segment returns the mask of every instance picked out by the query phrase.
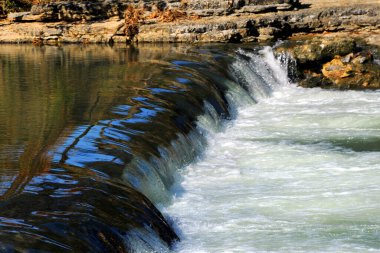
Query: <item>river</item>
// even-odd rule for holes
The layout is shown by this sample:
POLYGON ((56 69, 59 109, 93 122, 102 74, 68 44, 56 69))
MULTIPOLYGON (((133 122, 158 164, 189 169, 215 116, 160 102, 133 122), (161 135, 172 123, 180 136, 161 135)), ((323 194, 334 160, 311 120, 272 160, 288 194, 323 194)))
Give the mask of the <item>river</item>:
POLYGON ((0 49, 0 180, 0 231, 2 251, 119 252, 373 252, 379 250, 380 208, 380 155, 380 93, 376 91, 341 91, 301 88, 289 82, 287 76, 288 62, 274 57, 270 47, 229 45, 190 46, 164 45, 129 47, 84 46, 38 47, 27 45, 2 45, 0 49))
POLYGON ((178 246, 178 252, 377 252, 380 248, 379 234, 380 228, 380 152, 380 92, 338 91, 300 88, 286 81, 284 71, 277 62, 273 67, 274 60, 266 48, 261 57, 247 52, 240 52, 251 59, 247 62, 238 58, 231 68, 239 73, 239 78, 249 83, 257 103, 239 106, 237 120, 228 123, 220 132, 209 131, 209 146, 201 159, 183 170, 183 178, 180 184, 182 189, 168 211, 177 220, 184 239, 178 246), (260 76, 265 76, 257 69, 271 69, 274 77, 259 81, 257 76, 248 73, 258 72, 260 76))

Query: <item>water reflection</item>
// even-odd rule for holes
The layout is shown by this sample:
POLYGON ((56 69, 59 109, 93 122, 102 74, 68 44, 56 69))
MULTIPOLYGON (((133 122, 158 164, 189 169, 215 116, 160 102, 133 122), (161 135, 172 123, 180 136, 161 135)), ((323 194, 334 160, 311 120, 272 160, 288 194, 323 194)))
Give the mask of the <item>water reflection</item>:
MULTIPOLYGON (((87 138, 91 138, 100 133, 104 127, 92 125, 101 119, 112 118, 113 114, 120 116, 125 116, 124 123, 148 123, 147 118, 153 116, 154 110, 140 107, 139 100, 145 99, 150 95, 148 91, 143 89, 148 85, 144 81, 159 71, 159 66, 146 63, 137 63, 139 54, 137 49, 131 48, 89 47, 68 46, 63 48, 51 47, 11 46, 3 45, 0 49, 0 137, 0 174, 5 184, 12 177, 14 184, 10 187, 2 186, 3 197, 10 196, 18 191, 36 174, 48 169, 50 160, 48 150, 55 144, 58 137, 73 146, 77 142, 69 138, 76 138, 86 133, 87 138), (126 103, 130 105, 120 105, 111 111, 112 106, 126 103), (78 124, 90 124, 77 129, 78 124), (66 135, 72 132, 73 132, 67 140, 66 135)), ((95 151, 90 148, 91 142, 85 142, 84 150, 95 151)), ((109 131, 103 134, 113 135, 117 138, 118 133, 109 131)), ((120 124, 120 122, 103 122, 103 124, 120 124)), ((123 134, 123 140, 128 141, 127 135, 123 134)), ((155 57, 161 58, 163 54, 159 54, 155 57)), ((64 151, 63 157, 67 155, 64 151)))
POLYGON ((224 93, 226 76, 222 62, 215 63, 215 56, 208 49, 201 52, 195 48, 170 46, 130 47, 73 46, 57 47, 43 47, 3 45, 0 49, 0 170, 1 183, 0 222, 3 249, 25 249, 33 246, 37 249, 70 251, 75 250, 114 251, 123 252, 127 249, 152 249, 152 245, 170 245, 177 237, 163 217, 151 203, 165 202, 169 198, 167 190, 173 185, 176 169, 191 161, 197 152, 203 137, 195 130, 197 117, 205 112, 205 102, 220 116, 229 117, 229 111, 224 93), (14 238, 16 232, 21 235, 14 238))

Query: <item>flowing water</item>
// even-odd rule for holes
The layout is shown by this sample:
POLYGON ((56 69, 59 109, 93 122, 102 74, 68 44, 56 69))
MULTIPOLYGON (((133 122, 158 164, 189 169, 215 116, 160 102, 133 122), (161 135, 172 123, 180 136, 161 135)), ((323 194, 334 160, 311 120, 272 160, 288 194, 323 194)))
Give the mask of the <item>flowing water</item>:
POLYGON ((288 82, 286 69, 291 69, 291 63, 284 55, 277 60, 269 47, 246 46, 244 50, 234 46, 154 46, 120 47, 82 46, 46 47, 2 45, 0 52, 0 251, 9 252, 288 252, 353 252, 380 251, 380 199, 379 195, 380 169, 380 92, 340 91, 299 88, 288 82))
POLYGON ((259 55, 242 51, 231 69, 239 81, 247 86, 257 103, 240 106, 236 120, 230 123, 220 132, 209 131, 209 146, 201 160, 183 169, 182 191, 167 212, 176 219, 184 240, 176 246, 178 252, 380 252, 380 92, 334 91, 315 89, 304 89, 288 83, 285 70, 266 47, 259 55))

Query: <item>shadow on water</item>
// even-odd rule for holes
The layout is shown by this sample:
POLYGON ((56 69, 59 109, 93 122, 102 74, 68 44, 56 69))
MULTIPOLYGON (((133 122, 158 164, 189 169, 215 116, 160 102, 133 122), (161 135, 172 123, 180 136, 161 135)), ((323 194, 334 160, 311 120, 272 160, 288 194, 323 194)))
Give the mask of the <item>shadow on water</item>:
POLYGON ((178 237, 154 205, 170 201, 169 189, 174 183, 177 170, 193 160, 205 143, 203 133, 196 130, 196 121, 199 116, 206 113, 208 108, 222 118, 230 117, 225 94, 227 75, 224 69, 230 57, 213 50, 172 46, 118 47, 85 46, 43 47, 3 45, 0 49, 0 205, 0 251, 57 251, 98 252, 165 251, 178 237))

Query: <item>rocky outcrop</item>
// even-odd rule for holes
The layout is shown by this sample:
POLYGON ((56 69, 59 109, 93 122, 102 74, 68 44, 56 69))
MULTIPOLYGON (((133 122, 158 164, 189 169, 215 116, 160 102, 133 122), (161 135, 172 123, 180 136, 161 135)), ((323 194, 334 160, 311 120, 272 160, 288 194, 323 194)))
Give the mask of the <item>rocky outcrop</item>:
POLYGON ((289 42, 276 48, 276 55, 286 55, 291 58, 292 66, 290 66, 292 75, 290 78, 299 83, 300 86, 310 88, 316 87, 340 89, 380 89, 380 66, 374 62, 374 58, 372 52, 368 50, 362 50, 363 45, 357 46, 358 43, 352 38, 328 37, 315 37, 317 38, 294 42, 289 42))
POLYGON ((143 42, 227 42, 254 41, 254 37, 258 35, 258 27, 262 35, 261 38, 269 39, 274 38, 280 33, 281 25, 276 27, 266 27, 278 21, 260 21, 255 28, 253 25, 256 21, 245 19, 238 21, 237 16, 244 15, 240 13, 250 13, 282 10, 286 4, 290 9, 298 5, 298 0, 267 0, 263 1, 243 0, 170 0, 164 1, 140 0, 98 0, 96 1, 61 1, 48 4, 33 6, 30 12, 12 13, 8 14, 8 24, 3 24, 3 28, 0 32, 0 42, 33 42, 46 44, 71 42, 90 43, 105 43, 138 41, 143 42), (125 25, 123 19, 128 8, 132 8, 133 18, 125 16, 125 25), (260 11, 247 11, 246 7, 265 8, 260 11), (214 15, 224 15, 212 21, 214 15), (46 23, 45 27, 36 24, 41 22, 46 23), (28 26, 21 25, 28 22, 28 26), (28 27, 37 27, 32 30, 28 27), (235 16, 229 15, 235 12, 235 16), (121 21, 115 25, 115 21, 121 21))
POLYGON ((378 31, 380 27, 380 6, 371 4, 367 5, 349 5, 341 7, 295 9, 306 6, 301 4, 296 0, 211 0, 204 1, 196 0, 96 0, 98 1, 56 2, 46 5, 34 6, 30 12, 10 14, 8 22, 0 22, 0 42, 50 41, 62 42, 92 42, 96 43, 129 42, 184 42, 188 43, 209 42, 246 42, 275 40, 302 33, 312 33, 350 31, 358 32, 363 31, 369 32, 378 31), (32 27, 41 22, 47 27, 58 27, 63 32, 55 35, 53 40, 51 36, 26 27, 21 23, 28 23, 32 27), (139 14, 133 18, 133 37, 129 33, 131 26, 130 19, 123 25, 125 10, 130 7, 134 8, 139 14), (276 11, 272 13, 256 13, 263 11, 276 11), (87 33, 79 32, 71 32, 75 30, 88 31, 87 33), (120 22, 115 27, 114 22, 120 22))
POLYGON ((292 58, 296 60, 298 65, 313 64, 317 62, 324 62, 328 61, 332 59, 337 55, 344 55, 348 54, 357 50, 356 41, 352 38, 343 38, 337 39, 333 37, 316 37, 309 40, 300 42, 290 46, 286 45, 276 48, 276 52, 285 52, 289 54, 292 58))
POLYGON ((362 52, 358 54, 351 53, 343 57, 337 56, 331 61, 324 64, 322 70, 322 75, 330 81, 330 86, 326 87, 332 87, 342 89, 380 89, 380 65, 374 63, 372 55, 370 52, 362 52))
POLYGON ((111 17, 116 16, 122 17, 125 9, 125 3, 116 1, 104 1, 82 2, 74 2, 71 1, 67 2, 59 2, 43 5, 34 5, 31 10, 31 15, 37 16, 41 16, 41 21, 67 21, 69 22, 86 20, 84 21, 101 20, 107 19, 111 17))
POLYGON ((259 41, 274 40, 280 38, 285 38, 293 34, 302 32, 313 33, 317 33, 325 31, 353 31, 373 29, 378 29, 380 26, 379 20, 380 14, 380 6, 376 8, 369 7, 357 8, 345 7, 328 10, 304 10, 296 12, 286 12, 281 14, 271 15, 235 15, 218 19, 208 18, 199 20, 179 22, 168 26, 164 24, 142 24, 140 33, 138 37, 141 42, 165 41, 174 42, 213 42, 217 41, 221 42, 238 41, 242 42, 249 41, 259 41))
POLYGON ((48 24, 39 22, 31 23, 18 23, 8 24, 6 29, 0 29, 0 43, 21 43, 32 42, 38 44, 48 44, 71 43, 101 43, 126 42, 127 38, 122 30, 124 24, 124 20, 110 19, 105 22, 79 23, 75 24, 57 23, 48 23, 48 24))
POLYGON ((140 9, 144 11, 144 16, 149 17, 158 11, 171 10, 182 10, 189 16, 193 16, 204 17, 229 15, 235 13, 260 13, 278 11, 290 10, 298 6, 298 0, 205 0, 114 0, 94 0, 92 1, 60 1, 39 5, 34 5, 29 13, 15 17, 13 13, 9 18, 15 21, 24 21, 28 22, 33 21, 69 21, 67 22, 80 21, 103 20, 111 17, 118 16, 122 18, 124 12, 129 5, 140 9))

